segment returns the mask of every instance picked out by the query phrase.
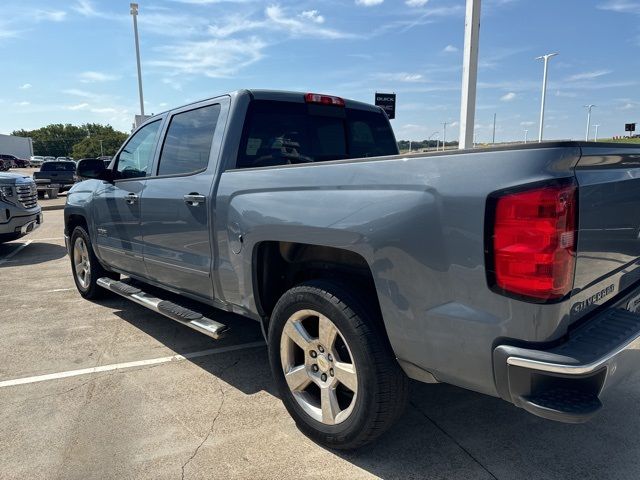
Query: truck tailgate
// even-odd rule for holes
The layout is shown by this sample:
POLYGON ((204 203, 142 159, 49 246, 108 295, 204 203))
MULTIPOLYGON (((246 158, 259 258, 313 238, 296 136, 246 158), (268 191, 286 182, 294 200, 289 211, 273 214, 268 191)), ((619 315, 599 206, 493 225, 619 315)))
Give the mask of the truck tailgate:
POLYGON ((572 320, 576 320, 595 308, 612 299, 640 279, 640 146, 595 145, 582 148, 582 157, 576 166, 575 174, 579 186, 578 201, 579 208, 576 270, 571 312, 572 320))

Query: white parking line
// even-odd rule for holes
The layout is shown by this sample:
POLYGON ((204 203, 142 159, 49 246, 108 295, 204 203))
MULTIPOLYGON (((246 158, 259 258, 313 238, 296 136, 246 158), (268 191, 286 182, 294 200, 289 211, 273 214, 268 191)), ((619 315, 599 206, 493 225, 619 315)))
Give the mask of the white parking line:
POLYGON ((77 289, 73 287, 69 288, 63 288, 48 290, 43 293, 50 293, 61 292, 75 290, 77 289))
POLYGON ((0 259, 0 265, 7 262, 8 260, 14 256, 34 241, 32 240, 28 240, 27 242, 19 246, 14 250, 6 256, 4 258, 0 259))
POLYGON ((242 350, 259 347, 266 344, 262 341, 248 343, 194 352, 183 355, 175 355, 166 357, 107 365, 63 372, 27 377, 4 381, 0 382, 0 388, 34 383, 83 375, 137 367, 154 365, 171 362, 178 361, 234 351, 242 350))
POLYGON ((57 240, 55 241, 64 240, 64 237, 51 237, 47 238, 36 238, 32 240, 36 242, 43 241, 52 241, 57 240))

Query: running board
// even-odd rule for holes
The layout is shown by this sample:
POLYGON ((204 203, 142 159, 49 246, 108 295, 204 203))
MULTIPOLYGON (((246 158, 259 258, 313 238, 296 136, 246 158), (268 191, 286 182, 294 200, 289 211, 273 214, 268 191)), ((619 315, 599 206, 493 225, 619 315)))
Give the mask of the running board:
POLYGON ((229 327, 206 317, 200 313, 186 308, 169 301, 158 298, 146 293, 140 289, 132 285, 106 277, 102 277, 97 280, 97 285, 117 294, 191 328, 197 331, 218 340, 229 327))

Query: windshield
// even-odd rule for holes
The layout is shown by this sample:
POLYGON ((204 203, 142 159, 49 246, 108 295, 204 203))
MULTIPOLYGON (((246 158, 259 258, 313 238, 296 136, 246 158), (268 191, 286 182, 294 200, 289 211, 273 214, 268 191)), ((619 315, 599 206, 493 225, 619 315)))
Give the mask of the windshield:
POLYGON ((42 166, 40 171, 69 171, 74 172, 76 167, 74 162, 45 162, 42 166))
POLYGON ((249 108, 246 125, 236 168, 245 168, 298 163, 318 162, 342 159, 390 155, 398 154, 396 142, 388 120, 382 112, 336 107, 337 106, 273 101, 253 101, 249 108))

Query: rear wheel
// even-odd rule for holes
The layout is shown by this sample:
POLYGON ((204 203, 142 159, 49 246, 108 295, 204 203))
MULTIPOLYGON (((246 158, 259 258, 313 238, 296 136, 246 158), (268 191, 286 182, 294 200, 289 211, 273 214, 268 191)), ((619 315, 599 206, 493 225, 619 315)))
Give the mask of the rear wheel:
POLYGON ((108 291, 96 285, 97 279, 101 277, 107 277, 116 279, 120 276, 115 273, 107 271, 99 262, 93 250, 89 235, 83 226, 76 226, 72 233, 70 241, 70 251, 71 265, 74 281, 81 296, 87 299, 94 299, 105 295, 108 291))
POLYGON ((295 287, 284 294, 275 307, 269 330, 269 353, 271 365, 281 399, 301 430, 312 439, 331 448, 354 449, 372 441, 387 430, 402 412, 407 400, 408 381, 394 357, 379 318, 372 310, 367 309, 356 294, 335 283, 326 281, 314 281, 295 287))

